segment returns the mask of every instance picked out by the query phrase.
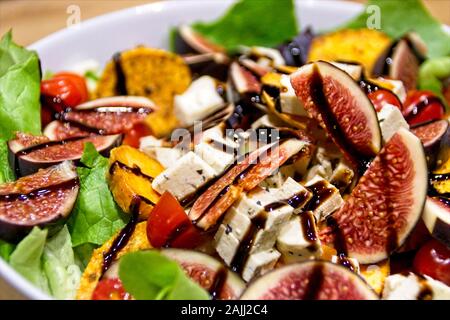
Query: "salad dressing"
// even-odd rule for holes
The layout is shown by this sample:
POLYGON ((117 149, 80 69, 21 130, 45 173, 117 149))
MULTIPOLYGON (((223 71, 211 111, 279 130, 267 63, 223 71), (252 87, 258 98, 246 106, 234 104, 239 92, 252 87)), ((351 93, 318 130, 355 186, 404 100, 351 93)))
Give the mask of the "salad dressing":
POLYGON ((324 277, 323 266, 321 263, 317 263, 312 269, 308 279, 304 293, 303 300, 315 300, 317 299, 321 289, 323 283, 324 277))
POLYGON ((228 270, 223 266, 222 265, 216 273, 212 281, 212 283, 208 291, 213 301, 221 298, 220 295, 223 290, 227 280, 228 274, 228 270))
POLYGON ((54 141, 50 141, 34 145, 24 149, 17 152, 18 157, 27 155, 31 153, 32 152, 47 148, 48 147, 56 146, 60 145, 64 145, 67 143, 83 139, 89 136, 77 136, 79 137, 74 137, 66 139, 54 141))
POLYGON ((148 175, 144 174, 138 166, 130 167, 119 161, 115 161, 110 167, 109 171, 110 175, 113 175, 117 167, 118 167, 126 171, 131 173, 136 176, 138 176, 145 179, 149 182, 151 183, 154 179, 154 178, 148 175))
POLYGON ((331 227, 334 233, 334 237, 333 246, 337 253, 338 263, 346 267, 352 271, 355 271, 352 262, 347 258, 348 252, 346 242, 344 235, 342 231, 339 227, 337 222, 332 216, 328 216, 326 220, 326 224, 331 227))
POLYGON ((327 187, 327 182, 324 180, 320 180, 307 187, 311 192, 313 195, 307 206, 307 210, 313 211, 318 208, 323 201, 325 201, 331 197, 333 193, 333 189, 327 187))
POLYGON ((314 217, 312 214, 307 214, 307 212, 304 212, 299 215, 301 223, 303 233, 306 237, 309 242, 313 243, 317 241, 317 233, 316 233, 314 217))
POLYGON ((113 59, 116 76, 116 85, 115 90, 118 96, 119 95, 128 95, 128 93, 126 85, 126 77, 123 68, 121 58, 121 54, 122 53, 118 52, 117 53, 113 55, 113 59))
POLYGON ((25 201, 47 195, 47 194, 57 190, 58 189, 72 189, 79 185, 78 179, 73 179, 71 180, 62 182, 58 184, 52 185, 34 190, 28 193, 18 193, 4 194, 0 194, 0 201, 6 201, 4 202, 13 201, 25 201))

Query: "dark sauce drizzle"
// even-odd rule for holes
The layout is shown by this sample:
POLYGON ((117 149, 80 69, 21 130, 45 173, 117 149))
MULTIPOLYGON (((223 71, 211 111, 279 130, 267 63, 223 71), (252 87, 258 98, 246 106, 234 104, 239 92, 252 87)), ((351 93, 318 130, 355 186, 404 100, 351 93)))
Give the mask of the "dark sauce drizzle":
POLYGON ((72 179, 58 184, 52 185, 46 187, 33 190, 28 193, 13 193, 4 195, 0 194, 0 201, 10 202, 11 201, 24 201, 44 196, 51 192, 61 188, 62 189, 67 188, 74 187, 78 185, 78 179, 72 179))
POLYGON ((346 267, 352 271, 355 271, 353 265, 349 259, 348 261, 347 254, 347 247, 345 237, 336 220, 332 216, 328 216, 326 220, 327 225, 331 227, 334 232, 335 237, 334 238, 334 247, 337 252, 338 263, 346 267))
POLYGON ((308 197, 308 193, 305 191, 300 191, 289 198, 271 203, 268 204, 264 206, 265 211, 266 211, 270 212, 279 208, 285 205, 288 205, 294 208, 297 208, 305 204, 306 201, 308 197))
POLYGON ((327 182, 324 180, 320 180, 315 183, 307 188, 310 190, 313 195, 307 206, 307 210, 313 211, 318 208, 318 206, 332 196, 333 192, 333 190, 332 189, 327 187, 327 182))
POLYGON ((305 235, 309 242, 313 242, 317 241, 317 234, 315 228, 314 229, 315 223, 314 218, 312 214, 311 213, 307 211, 308 212, 304 212, 299 215, 301 223, 303 234, 305 235))
POLYGON ((137 196, 134 196, 130 205, 131 218, 124 228, 120 232, 113 242, 109 250, 105 253, 103 255, 102 275, 107 271, 116 257, 119 251, 125 247, 134 231, 138 220, 139 213, 139 209, 141 202, 141 197, 137 196))
POLYGON ((213 280, 211 285, 208 291, 213 301, 214 300, 220 299, 220 295, 223 290, 226 283, 227 278, 228 274, 228 270, 224 267, 222 266, 216 273, 213 280))
POLYGON ((308 278, 308 282, 304 293, 303 300, 316 300, 321 289, 324 277, 323 271, 323 267, 322 263, 318 262, 317 262, 312 269, 310 274, 308 278))
POLYGON ((171 247, 173 242, 181 235, 186 231, 188 230, 191 225, 191 223, 188 219, 187 221, 184 221, 177 226, 169 235, 166 240, 163 246, 163 247, 167 248, 171 247))
POLYGON ((53 146, 64 145, 68 143, 83 139, 89 137, 87 136, 80 136, 76 137, 54 141, 50 141, 34 145, 24 149, 17 152, 17 156, 23 156, 27 155, 32 152, 43 149, 53 146))
POLYGON ((110 167, 109 171, 111 175, 115 172, 116 168, 118 167, 131 173, 135 175, 143 178, 149 181, 150 182, 152 182, 154 178, 148 175, 144 174, 138 166, 130 167, 119 161, 115 161, 110 167))
POLYGON ((117 53, 113 55, 113 60, 115 69, 116 77, 116 87, 115 89, 118 95, 128 95, 128 92, 126 86, 126 77, 124 71, 122 67, 121 54, 120 52, 117 53))

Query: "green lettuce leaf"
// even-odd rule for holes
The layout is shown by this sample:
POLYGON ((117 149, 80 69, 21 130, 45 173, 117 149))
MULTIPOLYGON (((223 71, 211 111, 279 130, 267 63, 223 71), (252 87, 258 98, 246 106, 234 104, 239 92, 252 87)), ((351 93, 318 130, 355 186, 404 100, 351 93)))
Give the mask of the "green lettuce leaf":
POLYGON ((237 2, 220 18, 216 21, 211 23, 197 23, 192 26, 195 30, 204 36, 212 42, 220 45, 230 51, 235 51, 240 45, 253 46, 259 46, 272 47, 290 39, 298 33, 297 22, 295 15, 294 5, 292 0, 242 0, 237 2))
POLYGON ((38 56, 34 51, 30 51, 15 44, 12 40, 12 34, 8 31, 0 41, 0 138, 7 140, 13 137, 14 131, 22 131, 35 134, 39 134, 41 130, 40 113, 40 72, 38 56))
POLYGON ((106 175, 108 168, 108 159, 101 156, 96 150, 92 143, 86 143, 81 162, 84 166, 77 168, 80 184, 80 191, 73 211, 68 221, 69 230, 72 237, 72 243, 74 247, 88 243, 95 245, 100 245, 104 243, 126 224, 126 216, 116 204, 110 191, 106 179, 106 175))
MULTIPOLYGON (((421 65, 419 73, 419 88, 422 90, 429 90, 433 92, 440 97, 442 101, 446 104, 446 100, 442 93, 443 85, 443 80, 450 77, 450 57, 438 57, 436 58, 428 59, 421 65)), ((447 111, 449 106, 446 105, 447 111)))
POLYGON ((178 264, 155 250, 148 250, 146 251, 140 251, 126 254, 120 259, 119 266, 119 277, 123 284, 126 291, 130 293, 135 298, 139 300, 209 300, 209 294, 202 288, 187 276, 178 264))
POLYGON ((9 182, 15 180, 15 176, 9 164, 8 157, 8 151, 7 147, 6 142, 5 140, 0 138, 0 184, 7 182, 9 182))
POLYGON ((47 237, 47 230, 41 230, 37 227, 34 227, 32 231, 19 243, 13 253, 11 254, 9 263, 15 270, 44 292, 49 293, 48 281, 42 266, 42 257, 47 237))
POLYGON ((4 241, 0 239, 0 258, 1 258, 8 262, 11 254, 14 250, 15 249, 15 245, 4 241))
MULTIPOLYGON (((369 0, 366 7, 374 5, 380 7, 381 19, 381 30, 394 39, 398 38, 410 31, 415 31, 420 35, 428 47, 428 57, 446 56, 450 55, 450 37, 443 29, 441 23, 432 17, 420 0, 369 0)), ((349 22, 338 28, 343 29, 347 28, 354 29, 367 28, 367 17, 371 16, 372 12, 368 13, 365 11, 349 22)))

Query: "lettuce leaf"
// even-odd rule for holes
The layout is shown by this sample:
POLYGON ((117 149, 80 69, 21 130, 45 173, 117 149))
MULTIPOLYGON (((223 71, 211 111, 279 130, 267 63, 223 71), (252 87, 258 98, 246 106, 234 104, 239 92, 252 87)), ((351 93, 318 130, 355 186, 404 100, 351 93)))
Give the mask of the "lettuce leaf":
POLYGON ((15 249, 15 245, 4 241, 0 239, 0 258, 1 258, 8 262, 11 254, 14 250, 15 249))
POLYGON ((39 134, 41 130, 40 113, 40 73, 39 60, 37 54, 15 44, 12 40, 12 32, 7 32, 0 41, 0 138, 7 140, 12 138, 14 131, 22 131, 34 134, 39 134))
POLYGON ((126 224, 126 216, 120 209, 115 202, 109 189, 106 179, 106 175, 108 168, 108 159, 101 156, 96 150, 92 143, 86 143, 81 162, 84 166, 77 168, 80 184, 80 191, 73 211, 68 221, 69 230, 72 237, 72 243, 74 247, 89 243, 95 245, 100 245, 104 243, 126 224))
POLYGON ((450 77, 450 57, 439 57, 426 60, 420 67, 419 76, 419 89, 424 90, 429 90, 433 92, 440 97, 442 101, 446 104, 447 112, 449 107, 446 103, 446 100, 442 93, 443 85, 444 80, 450 77))
MULTIPOLYGON (((398 38, 410 31, 415 31, 420 35, 428 47, 428 56, 433 57, 446 56, 450 55, 450 36, 443 29, 441 23, 432 17, 420 0, 368 0, 367 7, 374 5, 380 7, 381 19, 381 30, 394 39, 398 38)), ((343 29, 347 28, 354 29, 366 28, 368 17, 373 13, 367 13, 365 9, 364 12, 349 22, 338 28, 343 29)))
POLYGON ((15 176, 9 164, 8 157, 8 151, 7 147, 6 142, 5 140, 0 138, 0 184, 7 182, 9 182, 15 180, 15 176))
POLYGON ((123 284, 126 291, 130 293, 135 298, 139 300, 209 300, 209 294, 202 288, 187 276, 178 264, 155 250, 148 250, 146 251, 140 251, 126 254, 120 259, 119 266, 119 277, 123 284))
POLYGON ((242 0, 237 2, 220 18, 216 21, 211 23, 196 23, 192 26, 196 31, 204 36, 212 42, 220 45, 230 51, 235 51, 240 45, 253 46, 259 46, 272 47, 292 38, 298 33, 297 22, 295 15, 294 4, 292 0, 242 0))

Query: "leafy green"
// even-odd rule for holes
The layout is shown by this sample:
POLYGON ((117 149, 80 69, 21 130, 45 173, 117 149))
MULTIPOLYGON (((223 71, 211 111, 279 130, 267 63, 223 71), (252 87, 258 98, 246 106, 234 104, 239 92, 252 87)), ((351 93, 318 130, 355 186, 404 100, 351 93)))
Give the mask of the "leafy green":
POLYGON ((0 41, 0 138, 7 140, 12 138, 14 131, 22 131, 35 134, 39 134, 41 130, 40 121, 40 72, 38 56, 34 51, 30 51, 15 44, 12 40, 12 34, 8 31, 0 41))
POLYGON ((58 299, 70 299, 74 297, 81 277, 81 272, 79 268, 75 263, 70 235, 66 226, 65 226, 53 236, 48 238, 48 232, 46 229, 42 230, 36 227, 17 245, 17 247, 11 255, 9 263, 13 268, 40 289, 58 299))
POLYGON ((8 157, 8 151, 6 143, 6 141, 0 138, 0 184, 3 183, 13 181, 15 178, 14 174, 9 164, 8 157))
POLYGON ((9 261, 10 256, 13 251, 14 251, 15 247, 15 245, 4 241, 0 239, 0 258, 4 259, 5 261, 9 261))
POLYGON ((86 143, 81 162, 84 166, 77 168, 80 184, 80 189, 76 204, 68 222, 68 226, 72 237, 72 243, 74 247, 88 243, 96 245, 100 245, 104 243, 126 224, 126 217, 114 201, 106 180, 106 175, 108 168, 108 159, 101 156, 96 150, 92 143, 86 143))
POLYGON ((419 75, 419 88, 422 90, 429 90, 433 92, 440 97, 445 104, 446 99, 444 98, 442 93, 443 85, 443 80, 450 77, 450 57, 438 57, 436 58, 428 59, 421 65, 419 75))
POLYGON ((206 300, 210 298, 207 292, 188 277, 178 264, 163 255, 159 252, 154 250, 140 251, 126 254, 120 259, 119 266, 119 276, 126 290, 135 298, 139 300, 206 300))
MULTIPOLYGON (((398 38, 410 31, 415 31, 420 35, 428 47, 428 53, 429 57, 446 56, 450 54, 450 37, 443 29, 441 24, 431 16, 420 0, 369 0, 366 7, 373 6, 378 6, 380 10, 381 30, 394 39, 398 38)), ((373 13, 372 11, 365 11, 349 22, 340 27, 340 29, 348 28, 355 29, 366 28, 368 19, 373 13)))
POLYGON ((298 32, 293 0, 242 0, 237 2, 220 18, 216 21, 211 23, 204 23, 198 22, 191 27, 212 42, 220 45, 230 51, 235 51, 240 45, 273 47, 295 36, 298 32))
POLYGON ((83 270, 85 269, 89 262, 91 258, 93 251, 99 246, 90 243, 86 243, 81 245, 80 245, 73 248, 74 249, 75 259, 78 266, 83 270))
POLYGON ((14 269, 36 286, 45 292, 49 293, 48 281, 42 267, 42 260, 41 260, 45 245, 47 236, 47 230, 41 230, 37 227, 34 227, 32 231, 19 243, 13 253, 11 254, 9 263, 14 269))

